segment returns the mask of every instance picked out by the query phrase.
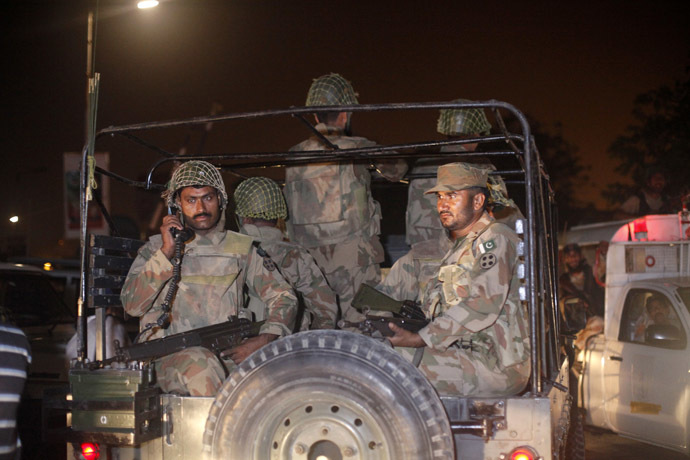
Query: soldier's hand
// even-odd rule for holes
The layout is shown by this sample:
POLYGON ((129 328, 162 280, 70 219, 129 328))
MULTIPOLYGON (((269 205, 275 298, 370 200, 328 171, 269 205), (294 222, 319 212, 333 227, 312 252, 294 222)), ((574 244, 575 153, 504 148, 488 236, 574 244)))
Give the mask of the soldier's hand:
POLYGON ((181 230, 184 228, 181 222, 177 216, 173 214, 169 214, 164 217, 160 228, 163 244, 161 250, 166 257, 170 260, 174 255, 175 242, 171 232, 171 228, 175 228, 181 230))
POLYGON ((229 356, 235 364, 239 364, 255 351, 274 340, 279 336, 272 334, 260 334, 260 335, 246 339, 239 345, 222 354, 224 356, 229 356))
POLYGON ((426 345, 420 335, 414 332, 409 331, 403 328, 398 326, 394 323, 390 322, 388 325, 390 329, 394 332, 394 335, 387 338, 393 346, 418 348, 426 345))

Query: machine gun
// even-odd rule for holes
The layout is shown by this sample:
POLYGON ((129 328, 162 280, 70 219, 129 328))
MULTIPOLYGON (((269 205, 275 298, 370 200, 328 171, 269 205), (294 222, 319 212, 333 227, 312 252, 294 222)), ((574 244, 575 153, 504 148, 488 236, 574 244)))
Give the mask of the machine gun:
POLYGON ((116 342, 116 352, 115 356, 94 364, 98 367, 107 365, 113 362, 150 361, 191 347, 200 346, 205 347, 217 355, 223 351, 238 345, 246 338, 258 335, 262 322, 253 322, 245 318, 231 317, 225 322, 172 335, 162 338, 135 344, 128 347, 121 347, 116 342))
POLYGON ((410 300, 399 301, 390 297, 370 286, 365 284, 361 284, 352 302, 353 307, 367 314, 371 311, 383 311, 392 312, 394 317, 414 320, 425 321, 426 317, 418 303, 410 300))

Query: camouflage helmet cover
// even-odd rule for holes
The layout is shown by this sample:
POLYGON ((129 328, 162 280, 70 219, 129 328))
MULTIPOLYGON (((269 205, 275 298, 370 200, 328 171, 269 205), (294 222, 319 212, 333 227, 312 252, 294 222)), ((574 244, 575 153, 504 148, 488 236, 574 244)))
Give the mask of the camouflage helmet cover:
POLYGON ((306 106, 324 106, 347 105, 353 105, 358 104, 357 96, 351 83, 339 74, 333 73, 316 78, 313 82, 309 90, 306 101, 306 106))
MULTIPOLYGON (((487 119, 483 109, 477 108, 469 108, 465 109, 441 109, 437 124, 437 132, 441 134, 448 135, 477 134, 486 135, 490 133, 491 125, 487 119)), ((452 102, 461 102, 466 103, 471 101, 464 99, 458 99, 452 102)))
POLYGON ((287 208, 285 200, 278 184, 269 178, 263 177, 252 177, 240 183, 234 193, 234 198, 236 206, 235 213, 241 217, 257 218, 266 220, 283 219, 287 219, 287 208))
POLYGON ((178 207, 175 202, 177 192, 184 187, 193 186, 210 186, 215 188, 220 194, 220 210, 225 209, 228 199, 224 183, 219 171, 210 163, 203 161, 188 161, 179 166, 173 173, 171 180, 169 181, 167 190, 162 195, 168 207, 178 207))

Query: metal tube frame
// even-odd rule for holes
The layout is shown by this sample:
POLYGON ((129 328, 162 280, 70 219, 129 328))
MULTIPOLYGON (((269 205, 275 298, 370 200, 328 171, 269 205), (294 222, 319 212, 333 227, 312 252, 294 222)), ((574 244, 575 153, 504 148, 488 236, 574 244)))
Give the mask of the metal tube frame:
MULTIPOLYGON (((114 126, 99 131, 95 137, 119 135, 155 151, 166 157, 157 161, 151 169, 145 183, 129 180, 119 175, 97 168, 98 172, 133 185, 150 189, 163 187, 152 182, 153 172, 162 165, 182 158, 147 142, 132 133, 155 129, 182 127, 226 121, 289 116, 305 122, 304 115, 325 112, 386 112, 391 111, 457 109, 463 108, 492 109, 502 135, 480 136, 473 139, 433 141, 342 150, 337 149, 315 152, 264 152, 185 156, 185 160, 195 159, 216 162, 235 160, 252 160, 251 163, 229 165, 223 164, 222 168, 247 168, 262 165, 281 165, 289 157, 292 162, 306 163, 315 161, 388 157, 402 158, 415 156, 417 150, 477 142, 506 141, 510 151, 471 153, 440 153, 452 157, 482 157, 516 155, 523 170, 506 171, 511 175, 524 174, 524 181, 516 180, 511 183, 524 183, 526 208, 528 219, 525 254, 527 295, 530 320, 530 339, 533 352, 531 356, 531 393, 537 396, 543 392, 542 366, 546 363, 550 375, 554 371, 548 363, 545 331, 547 316, 544 308, 552 308, 551 326, 558 332, 557 315, 556 282, 548 266, 555 263, 553 234, 539 234, 539 225, 547 232, 554 219, 552 189, 544 190, 544 183, 548 183, 548 177, 544 171, 525 116, 509 103, 493 100, 483 102, 448 102, 381 104, 311 107, 293 107, 285 109, 213 115, 185 119, 114 126), (499 111, 503 109, 514 116, 522 131, 519 135, 509 132, 499 111), (546 254, 543 264, 538 264, 537 254, 540 250, 546 254)), ((88 203, 82 193, 82 275, 81 296, 86 300, 86 220, 88 203)), ((90 143, 88 139, 83 152, 81 192, 85 192, 87 176, 85 160, 90 143)))

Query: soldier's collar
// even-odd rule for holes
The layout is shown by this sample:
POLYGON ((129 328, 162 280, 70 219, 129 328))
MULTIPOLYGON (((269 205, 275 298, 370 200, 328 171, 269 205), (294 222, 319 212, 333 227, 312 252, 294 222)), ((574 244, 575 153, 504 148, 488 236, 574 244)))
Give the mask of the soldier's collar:
POLYGON ((473 224, 466 238, 470 240, 476 239, 479 235, 485 231, 488 226, 492 224, 495 220, 485 210, 484 212, 478 221, 473 224))

